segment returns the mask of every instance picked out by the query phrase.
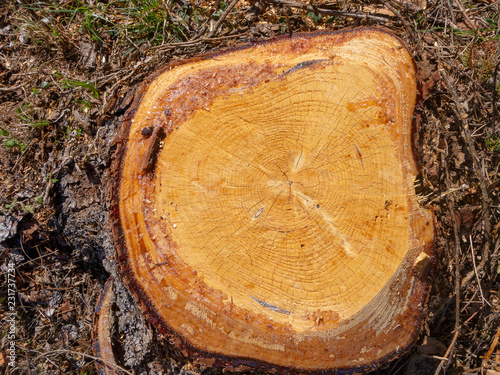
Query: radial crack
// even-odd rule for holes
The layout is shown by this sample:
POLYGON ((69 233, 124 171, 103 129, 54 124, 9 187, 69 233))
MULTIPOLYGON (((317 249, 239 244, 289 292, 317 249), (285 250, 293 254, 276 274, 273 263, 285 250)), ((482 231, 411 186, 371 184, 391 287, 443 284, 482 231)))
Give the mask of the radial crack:
POLYGON ((335 235, 341 239, 343 248, 345 252, 348 256, 352 257, 356 255, 351 246, 347 240, 345 235, 340 232, 333 224, 333 219, 315 200, 299 191, 294 190, 294 194, 304 206, 313 212, 317 212, 322 219, 327 222, 328 230, 335 235))

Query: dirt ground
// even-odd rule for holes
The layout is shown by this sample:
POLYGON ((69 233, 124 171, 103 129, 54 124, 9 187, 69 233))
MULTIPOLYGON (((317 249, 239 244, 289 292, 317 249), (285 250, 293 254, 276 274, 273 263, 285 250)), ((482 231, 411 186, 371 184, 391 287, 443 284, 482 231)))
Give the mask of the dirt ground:
MULTIPOLYGON (((440 254, 430 295, 426 325, 412 350, 373 374, 500 374, 500 219, 500 103, 500 0, 436 0, 312 1, 259 0, 255 1, 157 0, 80 0, 56 1, 8 0, 0 5, 0 241, 2 348, 0 372, 14 374, 96 374, 92 333, 96 303, 113 268, 113 247, 108 221, 110 168, 114 150, 113 137, 139 83, 162 65, 206 52, 284 34, 324 29, 333 30, 362 26, 380 26, 394 31, 410 47, 420 72, 422 100, 415 113, 420 125, 415 138, 422 169, 415 184, 421 204, 435 212, 440 254), (14 352, 16 368, 9 366, 14 352)), ((141 365, 123 356, 119 363, 125 370, 115 369, 116 373, 211 373, 219 371, 174 360, 159 364, 152 358, 160 354, 148 347, 141 365)), ((138 323, 154 334, 147 320, 138 323)), ((153 344, 163 343, 160 336, 153 344)))

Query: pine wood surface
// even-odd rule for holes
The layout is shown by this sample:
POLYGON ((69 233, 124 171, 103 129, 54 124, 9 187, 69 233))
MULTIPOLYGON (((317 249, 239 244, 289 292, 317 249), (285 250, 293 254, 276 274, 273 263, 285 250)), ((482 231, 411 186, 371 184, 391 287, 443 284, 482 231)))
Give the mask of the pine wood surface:
POLYGON ((434 234, 431 214, 418 206, 413 185, 417 172, 412 147, 412 117, 417 95, 416 73, 411 55, 398 38, 377 29, 358 29, 344 32, 295 35, 180 63, 159 73, 146 85, 127 122, 116 194, 119 251, 123 270, 136 296, 164 329, 176 333, 195 349, 230 357, 241 357, 281 367, 307 369, 368 368, 396 355, 411 344, 421 324, 434 234))

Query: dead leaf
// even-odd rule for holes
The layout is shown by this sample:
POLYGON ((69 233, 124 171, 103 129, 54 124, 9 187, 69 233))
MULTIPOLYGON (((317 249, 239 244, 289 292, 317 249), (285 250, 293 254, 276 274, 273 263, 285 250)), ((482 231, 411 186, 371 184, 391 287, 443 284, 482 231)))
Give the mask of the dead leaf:
POLYGON ((441 79, 439 72, 440 71, 434 71, 429 77, 423 84, 422 87, 422 97, 424 100, 428 97, 430 96, 430 92, 432 91, 435 86, 441 79))
POLYGON ((3 215, 1 216, 0 217, 0 242, 2 242, 13 237, 17 232, 17 226, 19 221, 20 220, 10 215, 3 215))
POLYGON ((97 63, 97 59, 94 48, 94 45, 90 43, 84 41, 80 41, 79 45, 80 49, 80 52, 82 56, 82 62, 88 69, 92 70, 96 68, 97 63))

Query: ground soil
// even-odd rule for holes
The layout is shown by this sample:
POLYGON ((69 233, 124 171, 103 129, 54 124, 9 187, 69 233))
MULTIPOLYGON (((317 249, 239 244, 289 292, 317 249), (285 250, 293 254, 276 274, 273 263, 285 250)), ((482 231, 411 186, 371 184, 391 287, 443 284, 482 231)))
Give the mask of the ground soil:
POLYGON ((421 75, 421 101, 414 116, 417 124, 414 141, 422 169, 415 184, 421 204, 435 212, 439 254, 428 305, 427 320, 415 347, 373 374, 500 374, 500 249, 499 245, 500 141, 500 26, 498 1, 334 1, 288 2, 279 0, 235 1, 234 9, 226 3, 211 1, 171 1, 117 2, 97 1, 37 2, 8 0, 0 6, 0 243, 2 344, 1 372, 15 374, 96 374, 93 341, 93 321, 97 301, 109 276, 114 276, 116 285, 114 318, 117 360, 116 373, 156 374, 179 373, 222 373, 201 363, 183 360, 183 354, 168 343, 174 339, 157 332, 152 324, 136 310, 135 302, 120 282, 108 216, 111 174, 115 145, 114 140, 138 84, 162 65, 206 52, 288 33, 362 26, 380 26, 394 31, 410 47, 421 75), (15 334, 15 369, 9 367, 11 334, 15 334), (11 325, 9 319, 12 305, 16 324, 11 325))

